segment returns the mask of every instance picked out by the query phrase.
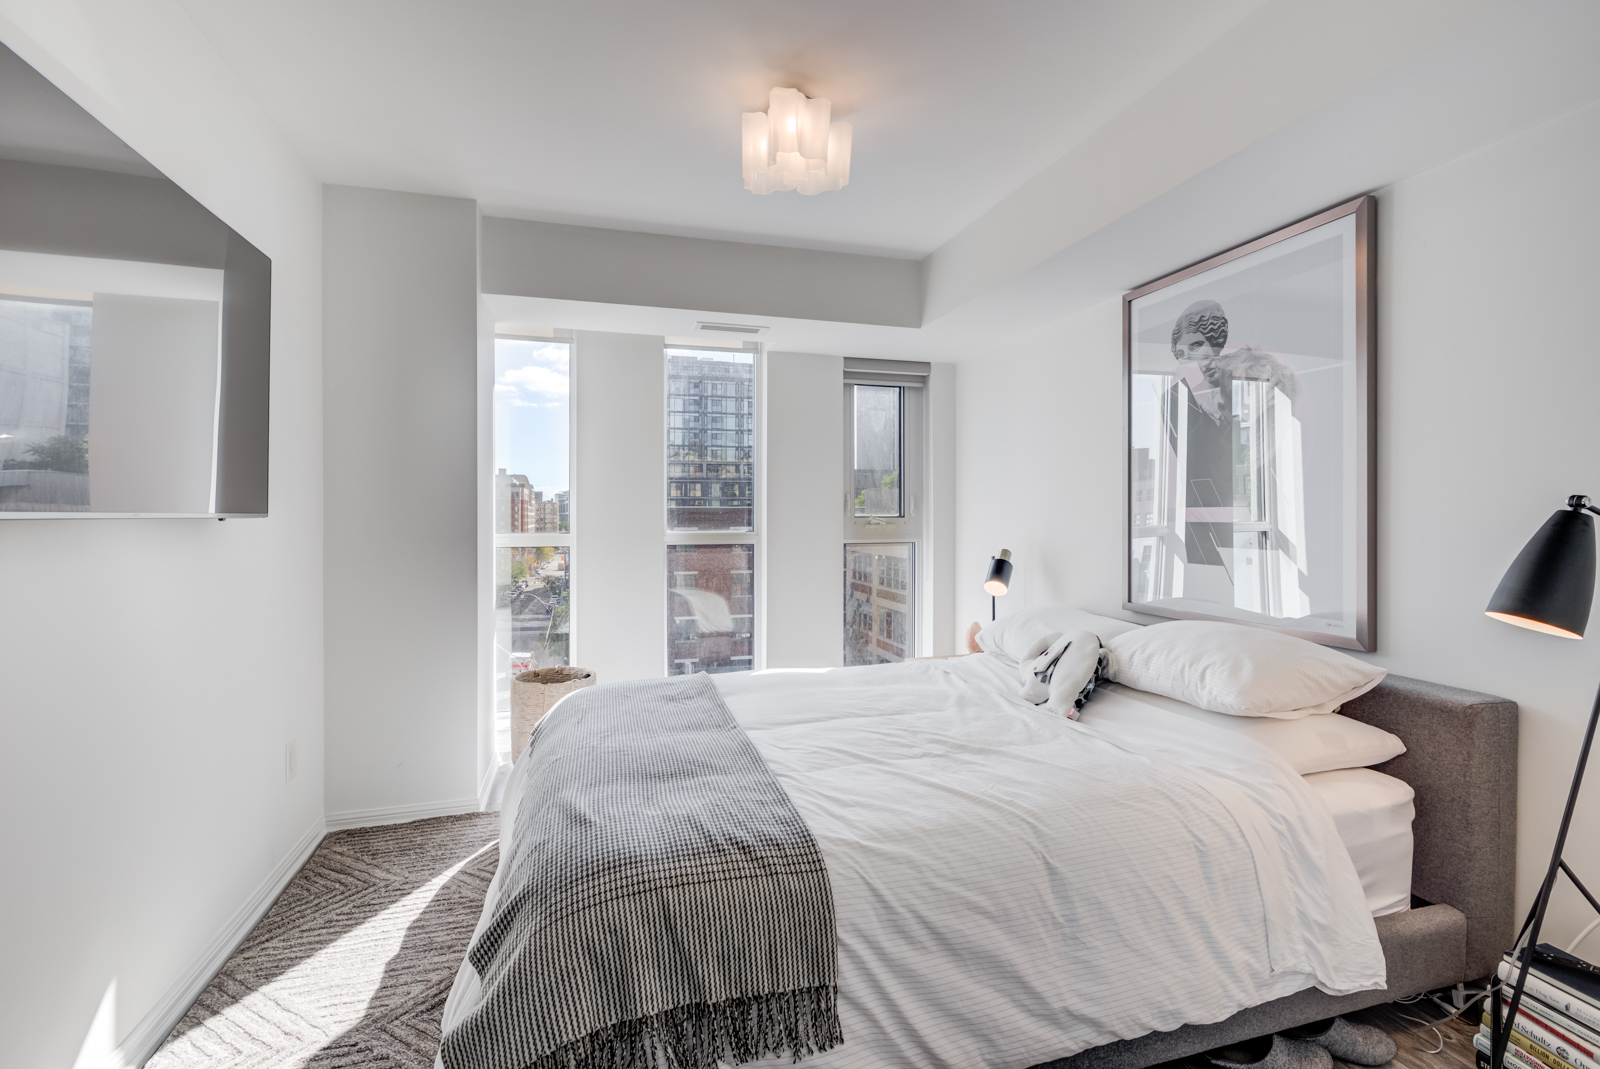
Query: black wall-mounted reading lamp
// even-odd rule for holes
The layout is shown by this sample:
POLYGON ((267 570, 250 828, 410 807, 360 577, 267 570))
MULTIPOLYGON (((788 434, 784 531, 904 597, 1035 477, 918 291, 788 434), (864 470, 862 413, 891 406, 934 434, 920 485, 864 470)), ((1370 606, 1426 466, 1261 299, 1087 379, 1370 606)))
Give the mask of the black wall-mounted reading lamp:
MULTIPOLYGON (((1584 495, 1569 496, 1566 508, 1553 514, 1526 544, 1503 577, 1485 612, 1495 619, 1551 635, 1581 640, 1590 616, 1596 576, 1596 537, 1592 514, 1600 514, 1584 495)), ((1600 902, 1581 882, 1562 856, 1600 715, 1600 696, 1598 692, 1580 748, 1573 779, 1544 881, 1513 947, 1513 954, 1527 936, 1510 1003, 1502 1016, 1499 997, 1493 998, 1491 1069, 1502 1069, 1512 1023, 1516 1019, 1557 875, 1563 871, 1598 913, 1600 902)))
POLYGON ((1008 591, 1013 569, 1010 550, 1002 549, 997 557, 992 558, 984 586, 985 591, 991 594, 991 621, 997 619, 997 597, 1005 595, 1008 591))

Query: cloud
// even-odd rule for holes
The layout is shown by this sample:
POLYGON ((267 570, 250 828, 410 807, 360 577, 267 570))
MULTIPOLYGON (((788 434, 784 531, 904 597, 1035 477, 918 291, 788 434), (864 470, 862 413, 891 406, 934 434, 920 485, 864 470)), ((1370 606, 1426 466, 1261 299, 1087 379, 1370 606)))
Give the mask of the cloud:
POLYGON ((569 378, 564 369, 558 370, 547 367, 534 365, 508 370, 502 374, 496 384, 497 391, 503 386, 509 385, 526 393, 555 397, 566 397, 569 392, 569 378))

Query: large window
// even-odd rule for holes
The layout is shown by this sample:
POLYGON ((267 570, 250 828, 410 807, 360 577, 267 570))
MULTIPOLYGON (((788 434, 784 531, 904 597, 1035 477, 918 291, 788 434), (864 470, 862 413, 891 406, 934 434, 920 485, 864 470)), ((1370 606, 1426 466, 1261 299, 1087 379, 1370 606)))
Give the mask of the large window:
POLYGON ((498 336, 495 345, 494 431, 496 515, 496 534, 570 532, 569 501, 569 383, 570 343, 498 336))
POLYGON ((90 510, 89 395, 94 308, 86 301, 23 298, 0 294, 0 472, 0 511, 86 512, 90 510))
POLYGON ((846 542, 844 549, 844 665, 898 662, 917 655, 919 629, 917 547, 923 533, 918 504, 922 474, 925 381, 929 365, 896 361, 847 361, 844 387, 846 542))
POLYGON ((667 526, 669 531, 754 531, 755 353, 717 350, 667 349, 667 526))
POLYGON ((560 339, 498 336, 495 341, 495 370, 493 395, 495 684, 497 738, 501 753, 509 752, 509 689, 511 675, 529 669, 569 664, 570 656, 571 519, 570 500, 570 343, 560 339))
POLYGON ((736 349, 670 347, 666 349, 666 509, 668 617, 666 668, 669 675, 752 670, 755 657, 756 350, 752 347, 736 349))

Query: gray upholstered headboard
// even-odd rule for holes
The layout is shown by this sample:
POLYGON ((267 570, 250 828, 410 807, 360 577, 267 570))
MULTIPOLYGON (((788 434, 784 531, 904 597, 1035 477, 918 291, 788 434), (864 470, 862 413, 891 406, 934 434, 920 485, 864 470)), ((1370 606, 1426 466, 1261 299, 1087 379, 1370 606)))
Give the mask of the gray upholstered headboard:
POLYGON ((1489 976, 1512 941, 1515 880, 1518 707, 1513 701, 1391 674, 1379 687, 1342 707, 1343 714, 1395 733, 1406 743, 1407 752, 1378 768, 1410 784, 1415 791, 1413 894, 1427 902, 1448 904, 1460 910, 1467 918, 1466 959, 1468 977, 1489 976))

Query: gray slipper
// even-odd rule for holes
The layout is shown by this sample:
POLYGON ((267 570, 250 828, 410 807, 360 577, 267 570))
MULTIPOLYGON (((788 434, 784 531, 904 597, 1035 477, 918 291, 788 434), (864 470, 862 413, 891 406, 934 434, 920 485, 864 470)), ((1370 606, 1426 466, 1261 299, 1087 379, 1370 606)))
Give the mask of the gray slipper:
POLYGON ((1393 1060, 1397 1053, 1397 1045, 1387 1033, 1374 1026, 1352 1023, 1340 1016, 1322 1022, 1287 1030, 1282 1034, 1293 1039, 1313 1043, 1327 1050, 1332 1057, 1348 1063, 1364 1066, 1382 1066, 1393 1060))
POLYGON ((1202 1057, 1217 1069, 1332 1069, 1332 1058, 1329 1052, 1320 1045, 1279 1035, 1271 1035, 1207 1052, 1202 1057))

